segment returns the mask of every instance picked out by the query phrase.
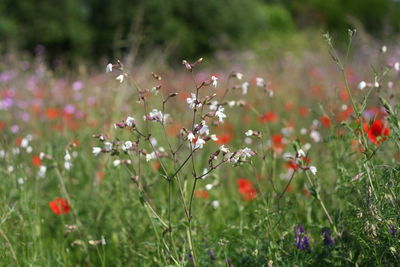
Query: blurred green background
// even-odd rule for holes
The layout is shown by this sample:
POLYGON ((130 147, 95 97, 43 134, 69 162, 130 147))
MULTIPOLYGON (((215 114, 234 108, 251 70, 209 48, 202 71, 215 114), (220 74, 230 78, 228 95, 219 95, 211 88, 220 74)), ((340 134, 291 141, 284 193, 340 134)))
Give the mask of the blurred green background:
POLYGON ((278 38, 282 39, 306 31, 329 31, 338 39, 344 39, 347 28, 361 27, 372 36, 378 38, 389 38, 400 31, 400 1, 390 0, 211 0, 99 0, 1 0, 0 5, 0 46, 1 52, 16 50, 34 52, 38 44, 43 45, 46 49, 46 54, 51 58, 59 57, 70 60, 96 60, 100 57, 109 57, 134 50, 139 52, 140 57, 145 57, 156 50, 165 52, 167 58, 194 58, 200 55, 206 55, 221 50, 242 50, 251 49, 264 41, 278 38))

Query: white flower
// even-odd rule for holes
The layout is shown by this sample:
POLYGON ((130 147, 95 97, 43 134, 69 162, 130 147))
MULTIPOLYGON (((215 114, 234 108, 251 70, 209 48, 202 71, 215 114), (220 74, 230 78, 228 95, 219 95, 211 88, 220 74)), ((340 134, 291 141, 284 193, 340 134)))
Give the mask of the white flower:
POLYGON ((186 101, 189 105, 190 110, 191 109, 194 109, 197 105, 197 107, 201 107, 201 103, 197 103, 197 101, 196 94, 192 93, 191 94, 191 98, 187 98, 186 101))
POLYGON ((212 200, 212 205, 214 208, 218 208, 220 205, 218 200, 214 200, 213 202, 212 200))
POLYGON ((244 143, 248 145, 252 144, 253 140, 249 137, 247 137, 244 139, 244 143))
POLYGON ((255 153, 249 148, 247 147, 241 150, 242 154, 242 156, 245 160, 247 157, 250 157, 254 155, 255 153))
POLYGON ((26 149, 27 154, 28 153, 31 153, 33 150, 34 149, 30 146, 29 145, 26 149))
POLYGON ((40 167, 38 173, 38 177, 40 178, 44 178, 46 174, 47 168, 47 167, 43 165, 41 166, 40 167))
POLYGON ((202 178, 200 179, 204 180, 208 175, 207 171, 208 173, 208 169, 206 168, 203 169, 202 178))
POLYGON ((119 160, 114 160, 113 163, 114 166, 116 167, 120 165, 121 161, 119 160))
POLYGON ((358 85, 358 89, 362 90, 366 88, 367 84, 365 81, 361 81, 358 85))
POLYGON ((149 138, 151 139, 149 139, 152 145, 153 146, 157 146, 158 142, 156 138, 152 137, 149 138))
POLYGON ((318 143, 319 141, 320 143, 321 138, 320 133, 314 130, 312 132, 311 130, 310 136, 313 140, 313 141, 318 143))
POLYGON ((14 167, 10 165, 10 167, 9 165, 7 169, 9 173, 12 173, 14 171, 14 167))
POLYGON ((131 141, 127 141, 121 145, 121 149, 124 151, 126 151, 132 148, 133 144, 131 141))
POLYGON ((229 159, 229 162, 234 164, 238 162, 239 161, 239 157, 236 156, 232 157, 233 153, 227 153, 225 156, 226 159, 229 159))
POLYGON ((113 68, 113 66, 110 62, 108 65, 107 63, 106 70, 107 74, 108 72, 112 72, 113 68))
POLYGON ((241 73, 236 73, 236 77, 239 81, 240 80, 243 78, 243 74, 241 73))
POLYGON ((216 141, 218 141, 218 139, 216 135, 214 134, 213 134, 210 136, 211 140, 216 141))
POLYGON ((307 151, 311 148, 311 144, 310 143, 306 143, 305 145, 304 143, 303 149, 307 151))
POLYGON ((213 184, 208 184, 205 186, 206 190, 210 191, 208 190, 211 190, 213 188, 213 184))
POLYGON ((226 119, 226 115, 222 112, 224 112, 224 108, 221 106, 219 106, 219 107, 215 114, 219 119, 219 122, 223 122, 224 120, 225 117, 226 119))
POLYGON ((305 135, 307 133, 307 129, 305 128, 301 128, 300 133, 300 134, 305 135))
POLYGON ((64 167, 66 170, 70 170, 72 167, 72 163, 69 161, 65 161, 64 163, 64 167))
POLYGON ((298 149, 297 156, 298 158, 305 157, 306 156, 304 151, 301 149, 299 151, 298 149))
POLYGON ((257 77, 256 80, 256 84, 259 88, 260 87, 264 88, 266 84, 265 83, 264 79, 259 77, 257 77))
POLYGON ((71 156, 69 152, 68 151, 67 149, 66 151, 66 155, 65 153, 64 160, 67 161, 71 161, 71 156))
POLYGON ((206 142, 201 138, 198 138, 196 141, 194 149, 203 148, 203 146, 206 142))
POLYGON ((376 81, 375 80, 374 86, 375 88, 379 88, 380 86, 380 84, 376 81))
POLYGON ((398 62, 397 61, 394 65, 394 69, 397 71, 400 71, 400 63, 398 62))
POLYGON ((125 124, 129 127, 134 127, 135 125, 135 119, 132 117, 128 116, 126 119, 125 124))
POLYGON ((209 107, 210 110, 217 110, 218 106, 218 101, 212 101, 210 106, 209 107))
POLYGON ((384 53, 388 52, 387 51, 387 46, 385 45, 384 44, 381 48, 381 52, 384 53))
POLYGON ((248 136, 252 136, 253 135, 253 131, 250 129, 244 133, 246 134, 244 135, 248 136))
POLYGON ((110 142, 104 142, 104 147, 105 151, 109 151, 108 152, 112 150, 113 146, 114 145, 110 142))
POLYGON ((25 181, 24 178, 20 177, 21 178, 18 178, 17 182, 19 182, 17 183, 21 185, 24 184, 25 181))
POLYGON ((222 144, 219 148, 220 151, 224 153, 228 153, 229 151, 230 150, 223 145, 222 144))
POLYGON ((12 149, 12 154, 16 155, 20 154, 20 149, 17 147, 12 149))
POLYGON ((190 133, 187 135, 188 140, 191 142, 195 139, 195 137, 193 133, 192 132, 188 132, 190 133))
POLYGON ((93 147, 92 149, 92 153, 96 156, 97 156, 101 153, 102 149, 99 147, 93 147))
POLYGON ((212 84, 215 88, 217 87, 218 83, 218 78, 215 76, 211 76, 212 84))
POLYGON ((28 147, 29 143, 29 140, 27 138, 23 138, 21 141, 21 142, 20 146, 24 148, 28 147))
POLYGON ((248 82, 244 82, 241 86, 242 90, 242 94, 245 95, 249 92, 248 91, 249 83, 248 82))
POLYGON ((120 75, 116 77, 116 80, 120 82, 121 83, 122 83, 124 79, 124 75, 122 74, 120 74, 120 75))
POLYGON ((0 150, 0 158, 5 158, 6 153, 5 152, 4 150, 0 150))
POLYGON ((310 166, 309 169, 313 175, 316 175, 317 171, 317 168, 314 166, 310 166))
POLYGON ((199 131, 199 132, 202 136, 203 134, 208 135, 209 133, 209 128, 206 124, 205 120, 202 120, 201 125, 202 123, 202 126, 199 131))
POLYGON ((237 101, 231 100, 233 101, 229 101, 227 102, 229 107, 231 107, 235 106, 236 102, 237 101))
POLYGON ((152 87, 150 91, 156 95, 159 93, 159 89, 158 91, 159 87, 152 87))
POLYGON ((146 160, 147 162, 153 159, 156 159, 157 157, 155 153, 156 152, 154 152, 146 154, 146 160))
POLYGON ((168 116, 168 114, 162 114, 162 112, 157 110, 158 109, 153 109, 149 114, 150 117, 159 122, 164 122, 162 121, 167 120, 168 116))

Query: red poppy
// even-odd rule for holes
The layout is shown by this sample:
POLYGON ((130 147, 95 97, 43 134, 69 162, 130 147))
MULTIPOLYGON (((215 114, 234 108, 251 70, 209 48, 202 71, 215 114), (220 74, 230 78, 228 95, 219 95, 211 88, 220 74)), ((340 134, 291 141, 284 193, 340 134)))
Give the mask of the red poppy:
POLYGON ((279 154, 282 153, 284 147, 283 140, 283 136, 280 134, 275 134, 271 136, 272 146, 273 150, 277 153, 279 154))
POLYGON ((227 144, 231 142, 229 141, 231 141, 233 137, 232 134, 228 133, 220 135, 217 135, 218 140, 215 142, 218 144, 227 144))
POLYGON ((57 198, 49 203, 49 206, 51 209, 56 215, 67 214, 70 212, 71 208, 67 200, 62 198, 57 198))
POLYGON ((105 178, 105 173, 101 171, 96 171, 95 174, 95 184, 98 185, 99 185, 101 181, 105 178))
POLYGON ((246 124, 246 125, 251 123, 252 117, 250 116, 244 116, 243 119, 243 123, 246 124))
POLYGON ((289 170, 290 169, 295 170, 300 166, 299 164, 294 162, 294 160, 289 160, 286 164, 289 170))
POLYGON ((321 85, 314 85, 311 87, 312 93, 316 96, 322 96, 323 90, 321 89, 323 89, 321 85))
POLYGON ((285 106, 286 110, 290 111, 293 110, 294 106, 293 102, 289 101, 285 103, 285 106))
POLYGON ((159 161, 154 161, 152 165, 153 169, 155 170, 159 170, 160 166, 160 165, 159 161))
POLYGON ((324 115, 325 116, 321 116, 320 119, 321 122, 324 127, 329 128, 331 123, 330 118, 328 116, 324 115))
POLYGON ((2 121, 0 121, 0 131, 5 129, 6 125, 6 123, 2 121))
POLYGON ((351 106, 347 106, 345 110, 343 110, 338 114, 337 121, 340 122, 347 120, 353 112, 353 108, 351 106))
POLYGON ((274 112, 266 112, 265 114, 260 117, 259 116, 259 120, 261 123, 272 122, 276 122, 278 119, 278 115, 274 112))
POLYGON ((296 170, 297 169, 303 164, 305 164, 307 165, 311 163, 311 159, 308 157, 302 156, 301 159, 301 161, 296 161, 292 159, 291 159, 285 163, 288 169, 296 170))
POLYGON ((345 102, 349 100, 349 96, 347 90, 343 88, 342 88, 339 93, 339 96, 341 100, 345 102))
POLYGON ((57 119, 55 118, 59 117, 60 113, 58 109, 54 108, 48 108, 46 111, 46 116, 50 119, 57 119))
POLYGON ((78 147, 79 145, 79 140, 78 139, 74 139, 72 142, 72 146, 74 147, 78 147))
POLYGON ((257 196, 257 192, 255 188, 253 188, 253 184, 251 181, 244 178, 239 178, 237 181, 238 186, 238 190, 244 199, 244 200, 249 201, 255 199, 257 196))
POLYGON ((42 164, 42 162, 39 155, 34 155, 32 158, 32 164, 36 167, 40 167, 42 164))
POLYGON ((21 137, 17 137, 15 140, 15 144, 17 147, 21 146, 21 145, 23 138, 21 137))
POLYGON ((199 198, 208 199, 209 197, 209 193, 207 191, 201 190, 196 190, 194 193, 195 197, 199 198))
POLYGON ((376 145, 377 145, 385 141, 390 133, 390 129, 384 125, 382 121, 378 119, 368 126, 365 122, 364 125, 364 129, 367 134, 370 141, 376 145))
POLYGON ((304 117, 308 116, 309 114, 309 109, 306 107, 303 106, 299 108, 299 114, 304 117))

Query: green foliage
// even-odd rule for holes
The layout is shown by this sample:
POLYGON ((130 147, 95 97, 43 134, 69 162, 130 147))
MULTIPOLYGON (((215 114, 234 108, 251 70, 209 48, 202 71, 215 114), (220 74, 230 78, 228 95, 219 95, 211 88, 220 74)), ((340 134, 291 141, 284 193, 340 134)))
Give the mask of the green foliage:
POLYGON ((400 22, 396 19, 400 13, 399 3, 391 0, 356 0, 352 1, 340 0, 332 0, 328 1, 322 0, 313 0, 297 1, 289 0, 287 3, 291 11, 295 16, 297 21, 304 26, 312 24, 317 25, 331 32, 333 31, 345 38, 344 34, 349 27, 353 28, 357 26, 363 26, 368 32, 378 36, 385 34, 390 34, 400 29, 400 22), (358 23, 361 25, 354 25, 358 23))
POLYGON ((7 44, 9 48, 33 49, 38 44, 45 45, 51 57, 74 58, 93 58, 130 51, 131 46, 139 46, 141 55, 149 55, 156 49, 164 50, 170 58, 196 58, 199 54, 206 55, 217 50, 227 50, 248 47, 263 40, 272 40, 280 36, 293 33, 297 26, 320 29, 343 33, 347 28, 361 25, 370 33, 379 36, 391 34, 400 30, 400 25, 397 19, 400 14, 400 8, 397 2, 389 0, 358 0, 352 1, 336 0, 328 1, 322 0, 288 1, 250 0, 246 1, 236 0, 207 0, 199 1, 191 0, 183 1, 139 0, 135 1, 123 0, 108 1, 92 0, 62 0, 55 3, 49 0, 37 1, 17 1, 5 0, 0 3, 0 35, 3 45, 7 44))

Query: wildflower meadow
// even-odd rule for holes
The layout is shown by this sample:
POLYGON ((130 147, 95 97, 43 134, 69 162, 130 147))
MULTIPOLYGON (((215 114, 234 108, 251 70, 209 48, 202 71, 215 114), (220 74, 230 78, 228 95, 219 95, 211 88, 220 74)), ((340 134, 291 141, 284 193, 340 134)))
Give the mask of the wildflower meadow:
POLYGON ((124 57, 107 59, 95 67, 79 66, 72 72, 67 67, 47 64, 44 47, 38 47, 34 55, 7 53, 3 55, 0 66, 0 266, 400 266, 400 164, 399 80, 400 76, 400 47, 379 42, 366 42, 353 30, 348 30, 344 49, 338 48, 330 34, 318 35, 318 44, 307 46, 299 52, 288 51, 267 60, 257 60, 257 54, 235 53, 217 57, 177 58, 173 68, 153 58, 137 63, 124 57))

